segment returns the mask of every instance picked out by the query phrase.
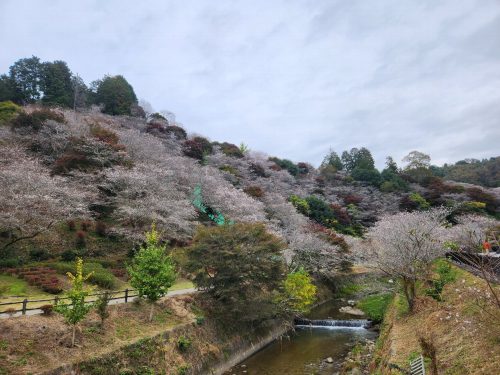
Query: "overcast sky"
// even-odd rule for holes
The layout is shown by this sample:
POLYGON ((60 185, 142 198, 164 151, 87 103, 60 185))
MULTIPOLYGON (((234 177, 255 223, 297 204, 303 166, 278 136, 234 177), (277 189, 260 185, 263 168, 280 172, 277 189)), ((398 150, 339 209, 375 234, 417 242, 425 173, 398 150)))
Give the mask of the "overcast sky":
POLYGON ((430 154, 434 164, 452 162, 468 157, 480 158, 500 155, 500 1, 496 0, 363 0, 290 0, 144 1, 106 0, 52 1, 0 0, 0 72, 5 72, 16 59, 35 55, 44 60, 66 60, 73 72, 81 75, 87 83, 106 74, 123 74, 133 86, 139 98, 149 101, 156 110, 171 110, 188 131, 205 135, 214 140, 248 144, 251 149, 294 160, 319 164, 330 147, 339 152, 348 148, 366 146, 372 151, 378 167, 382 167, 386 156, 391 155, 398 161, 410 151, 416 149, 430 154))

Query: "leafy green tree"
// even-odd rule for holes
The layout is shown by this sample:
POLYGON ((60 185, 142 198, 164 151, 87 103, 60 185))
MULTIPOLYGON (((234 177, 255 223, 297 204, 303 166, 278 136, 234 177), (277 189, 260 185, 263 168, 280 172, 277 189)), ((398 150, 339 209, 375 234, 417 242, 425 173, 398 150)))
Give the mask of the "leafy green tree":
POLYGON ((357 148, 353 148, 349 151, 343 151, 343 152, 341 156, 341 161, 344 168, 347 172, 353 171, 351 170, 355 168, 355 157, 354 155, 359 151, 357 148))
POLYGON ((66 107, 73 107, 73 95, 72 74, 66 62, 62 61, 55 61, 53 62, 46 62, 42 64, 40 86, 43 93, 42 102, 45 104, 66 107))
POLYGON ((30 58, 24 58, 17 61, 9 68, 9 74, 10 78, 14 84, 16 89, 20 94, 20 99, 23 104, 32 103, 40 99, 42 92, 41 94, 40 86, 42 74, 42 64, 37 56, 33 56, 30 58))
POLYGON ((17 104, 22 104, 22 94, 16 86, 14 80, 9 76, 4 74, 0 76, 0 102, 11 101, 17 104))
POLYGON ((375 163, 370 151, 366 148, 362 147, 358 152, 354 154, 354 168, 369 170, 374 170, 375 168, 375 163))
POLYGON ((397 174, 398 172, 398 168, 397 164, 391 156, 388 156, 386 159, 386 168, 383 170, 386 171, 389 173, 397 174))
POLYGON ((367 148, 363 147, 361 149, 353 148, 349 151, 344 151, 342 154, 341 161, 345 169, 350 173, 352 178, 359 181, 365 181, 378 186, 380 183, 380 173, 375 168, 374 160, 370 152, 367 148))
POLYGON ((313 284, 311 276, 302 268, 295 272, 289 273, 283 283, 283 293, 278 297, 278 301, 282 307, 284 311, 294 314, 303 314, 308 312, 316 299, 317 287, 313 284))
POLYGON ((418 151, 411 151, 410 153, 403 158, 403 162, 407 164, 405 168, 408 171, 418 169, 426 169, 430 167, 430 163, 431 159, 429 155, 423 153, 418 151))
POLYGON ((250 323, 271 318, 277 316, 276 293, 282 286, 285 270, 285 264, 280 252, 286 247, 282 240, 267 232, 265 226, 260 223, 237 223, 232 225, 206 227, 200 226, 197 231, 192 244, 188 250, 188 259, 187 268, 194 276, 194 283, 202 292, 202 296, 207 299, 207 304, 212 313, 221 320, 237 320, 242 323, 250 323))
POLYGON ((145 233, 146 242, 136 254, 133 259, 131 265, 127 267, 131 285, 138 291, 139 297, 147 299, 151 306, 149 320, 151 321, 153 317, 154 307, 155 302, 167 294, 168 290, 176 280, 176 274, 174 264, 172 258, 166 254, 166 246, 160 244, 160 235, 156 228, 155 224, 153 224, 150 231, 145 233))
POLYGON ((75 346, 75 333, 77 324, 82 320, 83 320, 88 313, 93 308, 92 304, 85 303, 85 298, 89 295, 90 290, 84 286, 84 283, 92 274, 83 275, 83 261, 81 258, 77 258, 76 265, 76 271, 74 275, 68 271, 67 275, 72 285, 66 296, 71 302, 69 304, 61 303, 57 303, 54 308, 54 310, 62 315, 65 319, 67 324, 72 325, 72 346, 75 346))
POLYGON ((406 156, 402 160, 406 165, 404 169, 405 173, 416 181, 421 182, 427 177, 432 175, 430 168, 430 163, 431 159, 429 155, 423 153, 418 151, 412 151, 406 156))
POLYGON ((386 167, 381 173, 381 182, 380 189, 385 192, 403 191, 407 191, 409 187, 407 182, 400 176, 398 167, 396 163, 391 156, 388 156, 386 160, 386 167))
POLYGON ((357 167, 351 171, 351 177, 354 179, 358 181, 362 181, 367 182, 377 187, 380 183, 380 173, 378 170, 374 169, 369 169, 359 168, 357 167))
POLYGON ((333 166, 338 172, 338 170, 342 170, 344 166, 343 165, 342 161, 338 154, 335 151, 331 150, 330 151, 325 157, 321 165, 322 169, 323 168, 327 166, 333 166))
POLYGON ((131 106, 138 103, 137 98, 132 86, 127 81, 123 76, 118 75, 116 76, 105 76, 98 84, 95 99, 97 104, 104 104, 103 112, 112 115, 131 115, 131 106))

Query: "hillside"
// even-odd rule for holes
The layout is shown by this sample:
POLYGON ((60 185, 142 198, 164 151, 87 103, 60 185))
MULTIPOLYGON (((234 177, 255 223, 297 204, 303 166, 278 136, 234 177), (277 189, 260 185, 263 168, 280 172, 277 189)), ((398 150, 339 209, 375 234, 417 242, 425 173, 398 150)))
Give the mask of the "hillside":
POLYGON ((158 115, 148 118, 104 115, 94 109, 76 113, 69 110, 28 106, 0 128, 1 141, 0 145, 2 204, 0 245, 3 266, 16 265, 34 260, 55 258, 69 252, 85 257, 102 258, 118 266, 141 239, 145 231, 154 220, 172 246, 183 246, 189 243, 197 225, 211 222, 210 215, 236 222, 265 222, 268 229, 285 239, 291 256, 309 253, 317 255, 314 272, 349 260, 345 242, 351 243, 356 238, 346 235, 359 235, 382 214, 418 208, 420 204, 436 205, 448 202, 485 201, 491 212, 496 212, 498 203, 493 195, 482 189, 447 185, 437 180, 421 184, 409 183, 414 195, 401 192, 384 192, 366 182, 355 181, 344 171, 332 172, 324 168, 316 169, 306 163, 295 164, 285 159, 271 158, 258 152, 242 150, 233 144, 214 142, 197 135, 187 135, 184 129, 158 115))

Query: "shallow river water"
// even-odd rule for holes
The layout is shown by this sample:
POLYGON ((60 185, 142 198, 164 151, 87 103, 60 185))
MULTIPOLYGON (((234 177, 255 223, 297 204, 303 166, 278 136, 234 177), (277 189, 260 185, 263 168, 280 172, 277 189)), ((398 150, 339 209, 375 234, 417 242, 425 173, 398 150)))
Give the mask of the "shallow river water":
MULTIPOLYGON (((289 339, 285 338, 274 342, 264 348, 232 369, 228 374, 265 375, 330 375, 336 372, 341 361, 356 342, 376 338, 376 333, 361 328, 325 327, 319 328, 296 328, 296 331, 289 334, 289 339), (329 365, 323 360, 331 356, 335 363, 329 365)), ((337 312, 339 307, 343 305, 336 301, 332 301, 320 306, 310 313, 308 319, 351 319, 355 317, 337 312)))

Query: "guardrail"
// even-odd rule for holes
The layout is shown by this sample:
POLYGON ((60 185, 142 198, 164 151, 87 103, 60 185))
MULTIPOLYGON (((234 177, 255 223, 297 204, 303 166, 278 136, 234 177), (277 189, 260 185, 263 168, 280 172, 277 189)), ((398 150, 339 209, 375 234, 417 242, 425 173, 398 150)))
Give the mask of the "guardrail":
MULTIPOLYGON (((61 301, 70 299, 67 297, 54 296, 56 297, 49 299, 39 299, 33 300, 25 299, 18 301, 0 303, 0 314, 15 314, 21 312, 21 315, 25 315, 29 311, 39 310, 45 304, 57 304, 61 301), (20 307, 19 309, 13 308, 5 308, 5 306, 15 306, 20 307), (32 307, 28 306, 32 303, 32 307), (33 306, 34 303, 38 306, 33 306)), ((131 289, 124 289, 126 290, 112 291, 107 292, 110 296, 109 300, 123 300, 126 304, 130 299, 139 296, 133 293, 138 291, 131 289)), ((92 297, 98 297, 104 294, 105 292, 87 295, 91 299, 84 301, 87 303, 94 303, 98 298, 92 299, 92 297)))

